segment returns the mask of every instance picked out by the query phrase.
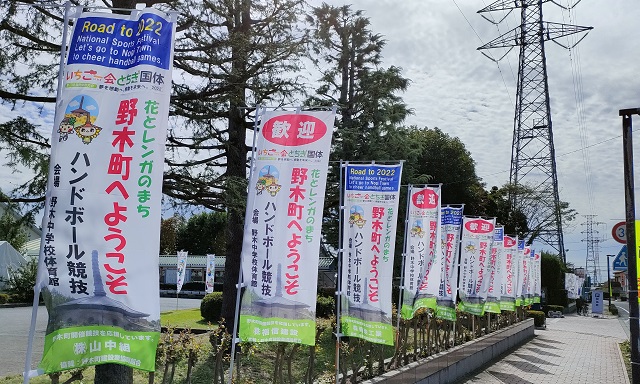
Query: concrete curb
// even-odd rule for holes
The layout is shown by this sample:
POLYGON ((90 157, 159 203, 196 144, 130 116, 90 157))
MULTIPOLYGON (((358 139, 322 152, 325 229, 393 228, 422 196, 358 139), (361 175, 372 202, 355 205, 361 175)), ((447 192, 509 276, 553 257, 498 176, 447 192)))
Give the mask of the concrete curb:
POLYGON ((491 362, 508 353, 534 338, 534 319, 526 319, 518 323, 440 353, 409 364, 398 369, 387 372, 380 376, 362 382, 362 384, 404 384, 408 383, 433 384, 453 383, 486 366, 491 362))

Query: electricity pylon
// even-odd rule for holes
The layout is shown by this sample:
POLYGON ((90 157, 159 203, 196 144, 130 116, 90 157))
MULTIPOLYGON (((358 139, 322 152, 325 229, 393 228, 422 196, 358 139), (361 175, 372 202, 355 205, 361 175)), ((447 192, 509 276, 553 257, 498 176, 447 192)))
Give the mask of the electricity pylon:
POLYGON ((566 48, 571 48, 558 43, 556 39, 590 30, 593 27, 587 27, 547 22, 542 21, 542 4, 550 0, 499 0, 478 11, 480 14, 493 11, 512 11, 519 8, 521 16, 521 25, 477 49, 482 50, 496 48, 505 48, 520 47, 518 77, 515 111, 510 176, 510 183, 513 187, 509 197, 512 207, 519 210, 526 215, 529 228, 533 238, 547 244, 557 251, 562 261, 566 262, 561 215, 561 204, 559 196, 549 97, 544 41, 553 41, 566 48))
POLYGON ((586 261, 585 265, 586 275, 592 276, 591 285, 598 285, 600 281, 600 276, 601 274, 599 260, 599 243, 604 240, 596 236, 599 232, 594 227, 594 225, 600 225, 605 223, 599 222, 593 222, 595 215, 585 215, 587 222, 582 224, 586 226, 586 231, 582 231, 586 236, 585 240, 587 244, 586 261))

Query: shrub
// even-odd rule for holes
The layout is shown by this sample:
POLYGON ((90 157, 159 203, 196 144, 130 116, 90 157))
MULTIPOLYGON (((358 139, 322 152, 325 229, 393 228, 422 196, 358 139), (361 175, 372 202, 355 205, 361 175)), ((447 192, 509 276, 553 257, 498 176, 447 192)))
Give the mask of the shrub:
POLYGON ((534 320, 534 325, 537 327, 543 327, 545 324, 545 313, 541 311, 538 311, 532 310, 527 312, 527 317, 535 319, 534 320))
POLYGON ((549 311, 558 311, 562 313, 564 313, 564 307, 560 305, 545 305, 547 306, 543 306, 543 312, 545 313, 549 313, 549 311))
POLYGON ((4 291, 10 295, 9 301, 13 303, 29 303, 33 301, 34 287, 36 280, 38 264, 36 259, 30 259, 28 262, 16 268, 9 267, 9 278, 0 278, 5 285, 4 291))
POLYGON ((177 285, 176 284, 162 283, 160 285, 160 289, 163 290, 175 290, 177 289, 177 285))
POLYGON ((202 299, 200 309, 201 315, 204 319, 213 323, 217 323, 220 319, 222 306, 222 292, 214 292, 209 294, 208 294, 202 299))
POLYGON ((0 293, 0 304, 3 304, 8 303, 9 299, 9 295, 8 294, 0 293))
POLYGON ((618 316, 618 309, 614 304, 610 304, 612 305, 609 305, 609 312, 613 315, 618 316))
POLYGON ((329 297, 318 296, 316 304, 316 317, 328 318, 334 314, 335 306, 335 301, 333 298, 329 297))
POLYGON ((334 287, 318 287, 317 290, 317 295, 320 296, 328 298, 334 298, 335 296, 336 288, 334 287))

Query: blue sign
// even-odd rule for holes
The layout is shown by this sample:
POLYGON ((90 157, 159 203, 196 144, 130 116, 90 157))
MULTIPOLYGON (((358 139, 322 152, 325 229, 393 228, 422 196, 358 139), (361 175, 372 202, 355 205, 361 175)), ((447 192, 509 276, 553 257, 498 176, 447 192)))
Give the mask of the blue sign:
POLYGON ((614 271, 623 271, 627 270, 628 266, 627 259, 627 245, 623 245, 618 253, 614 259, 612 267, 614 271))
POLYGON ((168 69, 170 64, 173 28, 171 23, 167 21, 162 17, 153 13, 145 13, 138 16, 138 21, 96 16, 78 18, 76 22, 81 28, 75 28, 70 44, 68 58, 68 64, 90 64, 122 69, 126 69, 143 64, 154 66, 163 69, 168 69))
POLYGON ((604 305, 603 304, 603 291, 601 290, 594 290, 592 293, 592 313, 597 314, 602 314, 604 305))
POLYGON ((400 180, 402 165, 348 165, 346 168, 346 189, 352 191, 385 192, 398 192, 400 185, 400 180))

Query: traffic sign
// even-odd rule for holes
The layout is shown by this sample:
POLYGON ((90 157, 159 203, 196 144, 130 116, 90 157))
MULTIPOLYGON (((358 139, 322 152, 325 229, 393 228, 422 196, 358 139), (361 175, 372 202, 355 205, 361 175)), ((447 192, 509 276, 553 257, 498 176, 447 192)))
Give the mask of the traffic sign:
POLYGON ((622 221, 614 225, 612 229, 612 235, 614 240, 620 243, 625 244, 626 244, 626 222, 622 221))
POLYGON ((618 253, 614 259, 612 267, 614 271, 624 271, 628 269, 627 258, 627 248, 626 244, 624 245, 623 245, 618 253))

